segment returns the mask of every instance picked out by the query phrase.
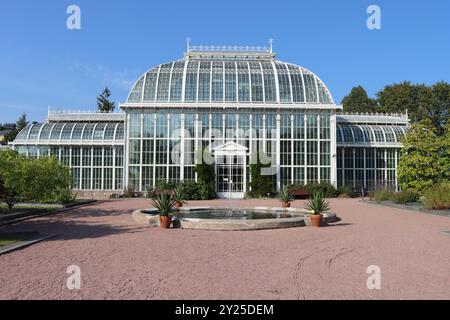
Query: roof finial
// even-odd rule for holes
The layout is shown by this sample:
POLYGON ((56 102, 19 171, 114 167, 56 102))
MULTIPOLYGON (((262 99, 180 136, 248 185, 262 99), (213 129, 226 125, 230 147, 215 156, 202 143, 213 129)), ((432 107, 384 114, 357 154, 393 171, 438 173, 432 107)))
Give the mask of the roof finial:
POLYGON ((190 43, 191 39, 190 38, 186 38, 187 53, 191 52, 190 51, 190 43))
POLYGON ((270 53, 273 53, 273 40, 271 37, 269 40, 269 47, 270 53))

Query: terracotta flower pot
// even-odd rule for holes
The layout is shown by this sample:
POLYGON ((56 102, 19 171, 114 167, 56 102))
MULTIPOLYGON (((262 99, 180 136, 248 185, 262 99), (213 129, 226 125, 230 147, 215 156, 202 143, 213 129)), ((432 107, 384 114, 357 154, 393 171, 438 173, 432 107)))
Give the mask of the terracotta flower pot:
POLYGON ((291 207, 291 203, 283 202, 282 205, 283 208, 290 208, 291 207))
POLYGON ((311 225, 314 227, 320 227, 322 223, 323 216, 321 215, 311 215, 310 217, 311 221, 311 225))
POLYGON ((168 229, 170 228, 172 221, 172 216, 160 216, 160 224, 161 228, 168 229))

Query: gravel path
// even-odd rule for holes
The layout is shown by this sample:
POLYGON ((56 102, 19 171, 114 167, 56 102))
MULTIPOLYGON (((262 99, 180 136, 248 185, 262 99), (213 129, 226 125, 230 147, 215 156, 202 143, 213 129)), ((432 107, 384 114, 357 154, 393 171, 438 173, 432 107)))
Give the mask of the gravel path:
MULTIPOLYGON (((0 231, 37 230, 46 233, 58 233, 59 237, 0 257, 0 299, 450 299, 450 235, 442 232, 450 230, 450 218, 414 213, 399 209, 375 206, 352 199, 331 200, 333 211, 337 212, 342 221, 322 229, 304 228, 242 232, 229 232, 182 230, 165 230, 141 227, 133 223, 130 213, 137 208, 149 208, 149 201, 137 199, 110 201, 0 229, 0 231), (78 265, 81 269, 81 290, 68 290, 66 286, 68 265, 78 265), (368 290, 366 284, 368 277, 367 268, 374 264, 381 268, 381 290, 368 290)), ((219 201, 190 203, 191 205, 274 206, 280 206, 276 200, 254 201, 219 201)), ((296 201, 295 206, 302 207, 302 201, 296 201)))

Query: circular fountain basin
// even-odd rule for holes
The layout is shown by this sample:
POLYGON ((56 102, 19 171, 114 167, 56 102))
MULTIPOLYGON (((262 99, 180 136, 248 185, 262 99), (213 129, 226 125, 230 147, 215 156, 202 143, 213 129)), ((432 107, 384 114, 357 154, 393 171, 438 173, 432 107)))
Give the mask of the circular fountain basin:
MULTIPOLYGON (((192 207, 182 207, 178 214, 182 229, 215 230, 228 231, 272 229, 301 227, 310 225, 309 212, 303 209, 290 208, 286 209, 280 208, 266 208, 268 207, 231 209, 230 208, 192 207)), ((155 227, 159 226, 159 217, 154 209, 140 210, 133 213, 133 219, 140 224, 144 224, 155 227)), ((329 213, 324 215, 325 222, 331 222, 336 218, 335 214, 329 213)))

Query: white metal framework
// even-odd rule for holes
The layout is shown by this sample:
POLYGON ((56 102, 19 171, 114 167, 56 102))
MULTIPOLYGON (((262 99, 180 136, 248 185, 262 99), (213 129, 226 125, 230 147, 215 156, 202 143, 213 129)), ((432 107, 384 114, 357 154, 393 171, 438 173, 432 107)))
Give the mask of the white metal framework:
POLYGON ((124 113, 69 112, 50 109, 47 121, 41 124, 32 124, 20 132, 13 145, 16 150, 30 157, 55 156, 63 163, 72 168, 75 189, 88 190, 122 190, 129 187, 136 191, 145 191, 161 180, 172 182, 197 180, 195 169, 197 151, 209 150, 215 160, 216 188, 221 197, 242 198, 248 190, 250 157, 258 151, 270 161, 273 170, 272 181, 274 189, 279 191, 283 185, 327 182, 341 186, 374 188, 382 185, 397 188, 396 171, 403 136, 408 128, 408 117, 403 115, 357 114, 336 114, 342 107, 335 104, 328 88, 314 73, 302 67, 277 60, 271 47, 239 47, 193 46, 189 44, 184 59, 157 66, 140 77, 130 91, 126 103, 120 105, 124 113))

